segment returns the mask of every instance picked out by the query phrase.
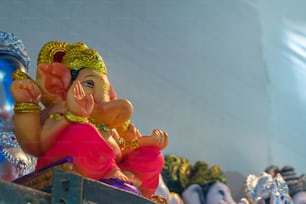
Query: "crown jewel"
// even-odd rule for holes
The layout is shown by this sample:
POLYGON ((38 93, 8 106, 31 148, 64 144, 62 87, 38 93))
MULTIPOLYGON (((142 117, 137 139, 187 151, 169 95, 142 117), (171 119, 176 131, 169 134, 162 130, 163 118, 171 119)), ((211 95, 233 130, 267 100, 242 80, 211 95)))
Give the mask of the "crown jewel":
POLYGON ((21 39, 17 36, 12 33, 5 32, 1 32, 0 30, 0 54, 8 54, 13 56, 17 58, 25 67, 28 70, 31 61, 26 49, 21 39))
POLYGON ((104 74, 107 74, 107 69, 102 57, 96 50, 87 48, 87 45, 81 42, 70 44, 65 42, 55 41, 50 41, 43 46, 39 53, 38 60, 38 64, 43 63, 60 62, 67 66, 71 70, 79 70, 82 68, 89 68, 97 71, 104 74))

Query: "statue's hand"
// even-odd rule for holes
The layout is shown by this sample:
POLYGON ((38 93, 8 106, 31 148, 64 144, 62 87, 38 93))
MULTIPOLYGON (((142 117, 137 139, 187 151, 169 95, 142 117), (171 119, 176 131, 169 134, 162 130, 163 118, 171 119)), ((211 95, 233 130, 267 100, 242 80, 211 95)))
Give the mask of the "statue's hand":
POLYGON ((84 117, 88 117, 90 115, 94 108, 94 99, 92 94, 86 94, 79 80, 77 82, 73 84, 71 88, 68 90, 67 97, 67 102, 68 110, 75 115, 84 117))
POLYGON ((131 122, 126 130, 122 130, 119 128, 117 129, 120 136, 125 139, 125 140, 130 142, 134 139, 137 139, 141 137, 142 136, 140 132, 135 126, 133 123, 132 124, 131 122))
POLYGON ((40 99, 41 95, 41 92, 39 87, 30 79, 17 79, 12 82, 10 89, 13 96, 16 102, 16 103, 21 102, 29 102, 38 103, 40 99))
POLYGON ((152 135, 148 138, 150 138, 153 146, 156 146, 160 148, 161 150, 165 148, 168 144, 168 136, 167 132, 165 132, 159 129, 155 129, 152 131, 152 135))

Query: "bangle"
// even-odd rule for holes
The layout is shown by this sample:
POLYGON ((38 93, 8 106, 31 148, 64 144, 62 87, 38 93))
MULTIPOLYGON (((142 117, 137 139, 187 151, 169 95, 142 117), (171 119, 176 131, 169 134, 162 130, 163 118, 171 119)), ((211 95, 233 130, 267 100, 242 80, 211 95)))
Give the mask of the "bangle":
POLYGON ((123 151, 126 149, 127 143, 123 138, 119 136, 118 143, 119 146, 122 152, 123 151))
POLYGON ((131 121, 129 120, 127 121, 122 125, 123 131, 129 130, 128 129, 131 124, 131 121))
POLYGON ((68 111, 65 115, 67 120, 71 122, 88 122, 88 121, 87 117, 77 116, 68 111))
POLYGON ((57 121, 61 120, 64 116, 64 114, 62 113, 51 113, 53 114, 49 114, 48 118, 49 118, 53 119, 57 121))
POLYGON ((130 149, 132 149, 133 150, 138 148, 139 146, 138 139, 134 139, 129 143, 130 149))
POLYGON ((14 112, 17 113, 23 113, 36 112, 40 112, 41 110, 40 106, 38 104, 31 102, 19 102, 21 103, 16 103, 14 107, 14 112))
POLYGON ((132 150, 137 149, 139 146, 138 139, 134 139, 130 142, 128 142, 121 137, 120 137, 118 141, 118 144, 121 150, 124 151, 125 149, 132 150))
POLYGON ((20 69, 18 69, 12 74, 12 78, 15 80, 20 79, 31 79, 31 78, 28 74, 24 72, 20 69))

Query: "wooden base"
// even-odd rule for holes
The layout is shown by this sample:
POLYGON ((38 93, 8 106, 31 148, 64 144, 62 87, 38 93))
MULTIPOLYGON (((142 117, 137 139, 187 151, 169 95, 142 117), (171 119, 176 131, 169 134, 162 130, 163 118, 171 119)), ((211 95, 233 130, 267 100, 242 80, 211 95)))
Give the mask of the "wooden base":
POLYGON ((0 203, 18 203, 60 204, 114 204, 118 203, 123 204, 155 204, 152 201, 127 191, 115 188, 104 183, 83 177, 69 170, 71 167, 66 164, 63 164, 52 167, 22 177, 13 182, 7 182, 0 179, 0 203))

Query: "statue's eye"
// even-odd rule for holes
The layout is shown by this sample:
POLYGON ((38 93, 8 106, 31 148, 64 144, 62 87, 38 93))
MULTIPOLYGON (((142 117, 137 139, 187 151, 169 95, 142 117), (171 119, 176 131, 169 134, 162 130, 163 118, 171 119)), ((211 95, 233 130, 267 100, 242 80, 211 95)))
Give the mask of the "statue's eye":
POLYGON ((226 199, 226 196, 224 191, 222 190, 218 190, 218 194, 221 196, 220 203, 225 203, 226 199))
POLYGON ((94 87, 94 82, 91 80, 87 80, 83 82, 82 81, 82 85, 87 87, 92 88, 94 87))
POLYGON ((225 192, 222 190, 218 190, 218 192, 222 197, 224 200, 225 196, 225 192))

